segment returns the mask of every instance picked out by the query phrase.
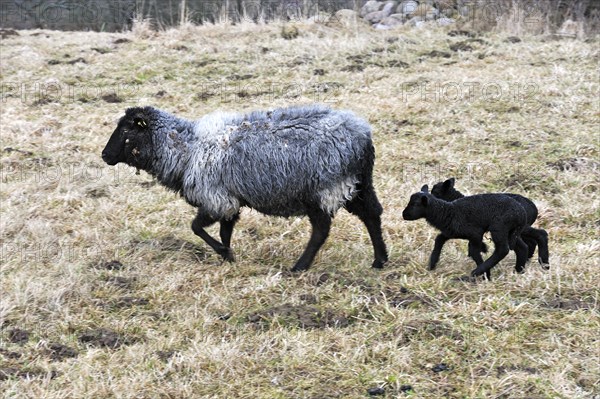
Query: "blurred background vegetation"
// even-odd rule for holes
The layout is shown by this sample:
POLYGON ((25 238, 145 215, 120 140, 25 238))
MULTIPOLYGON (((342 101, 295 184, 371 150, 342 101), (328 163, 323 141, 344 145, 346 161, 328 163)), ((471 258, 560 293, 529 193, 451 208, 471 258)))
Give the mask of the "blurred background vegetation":
MULTIPOLYGON (((130 28, 134 20, 149 20, 154 28, 162 29, 188 23, 202 24, 224 22, 239 23, 243 21, 256 22, 290 21, 311 18, 320 20, 329 18, 340 9, 360 10, 367 1, 362 0, 97 0, 0 0, 0 27, 16 29, 34 29, 38 28, 64 30, 122 31, 130 28)), ((455 17, 462 23, 468 22, 478 30, 504 29, 516 24, 529 25, 531 33, 554 33, 568 20, 584 23, 588 32, 598 32, 600 24, 600 1, 596 0, 426 0, 412 3, 426 3, 430 6, 456 10, 455 17)), ((397 5, 403 1, 396 0, 397 5)))

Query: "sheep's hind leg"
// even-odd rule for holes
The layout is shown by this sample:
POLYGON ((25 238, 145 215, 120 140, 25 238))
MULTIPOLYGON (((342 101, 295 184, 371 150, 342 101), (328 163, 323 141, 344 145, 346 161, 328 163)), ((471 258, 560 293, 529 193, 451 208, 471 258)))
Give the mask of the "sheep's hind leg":
POLYGON ((233 260, 231 250, 215 239, 208 234, 204 229, 204 228, 209 226, 215 223, 217 221, 215 219, 199 211, 196 217, 193 221, 191 227, 194 233, 201 238, 214 250, 226 260, 233 260))
POLYGON ((236 261, 230 244, 233 231, 235 225, 239 219, 239 213, 232 218, 228 220, 225 219, 220 221, 220 236, 223 246, 227 248, 227 254, 223 257, 227 260, 231 262, 236 261))
POLYGON ((323 210, 316 208, 318 209, 313 209, 308 212, 308 216, 312 226, 312 231, 310 239, 303 253, 292 269, 292 272, 304 271, 308 269, 312 263, 316 254, 325 241, 329 234, 331 223, 331 216, 323 210))
POLYGON ((528 247, 521 237, 518 237, 516 243, 514 250, 516 254, 516 263, 515 270, 519 273, 524 273, 524 266, 528 258, 528 247))
POLYGON ((479 276, 487 272, 503 259, 504 259, 509 252, 508 234, 506 233, 495 232, 491 231, 492 237, 495 247, 494 251, 491 256, 476 268, 472 271, 471 275, 475 277, 479 276))
POLYGON ((535 239, 538 245, 538 261, 544 269, 548 270, 550 268, 549 263, 548 235, 548 233, 543 229, 539 229, 531 228, 532 232, 531 236, 535 239))
POLYGON ((527 258, 529 259, 533 257, 537 244, 536 235, 534 230, 536 230, 529 226, 525 227, 521 233, 521 237, 522 239, 528 247, 528 253, 527 258))
POLYGON ((347 202, 345 206, 348 211, 358 217, 365 225, 367 229, 373 246, 375 259, 372 264, 373 268, 381 269, 388 260, 388 255, 386 246, 382 236, 381 221, 381 216, 383 212, 383 208, 377 198, 374 189, 371 187, 361 190, 351 201, 347 202))

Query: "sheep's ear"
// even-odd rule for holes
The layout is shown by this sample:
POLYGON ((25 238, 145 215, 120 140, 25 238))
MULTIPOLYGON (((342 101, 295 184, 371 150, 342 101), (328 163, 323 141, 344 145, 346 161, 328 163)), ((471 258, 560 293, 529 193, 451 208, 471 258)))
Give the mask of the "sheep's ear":
POLYGON ((134 124, 140 127, 145 128, 147 127, 147 123, 145 119, 141 117, 137 116, 133 119, 134 124))
POLYGON ((428 193, 429 193, 429 189, 427 183, 425 186, 424 184, 421 188, 421 192, 428 193))
POLYGON ((421 198, 421 201, 422 205, 426 207, 428 204, 428 197, 425 195, 424 194, 421 198))
POLYGON ((455 178, 454 177, 449 179, 444 182, 444 187, 447 189, 454 188, 455 180, 455 178))

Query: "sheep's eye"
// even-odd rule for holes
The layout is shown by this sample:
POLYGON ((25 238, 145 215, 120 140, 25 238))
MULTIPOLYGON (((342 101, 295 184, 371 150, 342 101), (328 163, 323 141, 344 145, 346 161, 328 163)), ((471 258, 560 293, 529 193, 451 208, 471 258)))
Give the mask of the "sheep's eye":
POLYGON ((130 140, 128 139, 126 139, 125 142, 125 144, 129 144, 130 140))

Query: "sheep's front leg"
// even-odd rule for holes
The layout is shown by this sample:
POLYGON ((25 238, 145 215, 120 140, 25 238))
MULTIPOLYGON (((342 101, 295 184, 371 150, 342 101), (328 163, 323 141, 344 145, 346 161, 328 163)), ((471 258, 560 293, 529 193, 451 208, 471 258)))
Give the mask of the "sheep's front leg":
POLYGON ((198 213, 191 226, 194 233, 204 240, 208 245, 226 260, 233 261, 233 256, 229 247, 224 246, 224 245, 209 235, 204 229, 204 228, 213 224, 217 221, 208 215, 199 210, 198 213))
MULTIPOLYGON (((469 240, 468 249, 468 256, 472 258, 475 262, 477 266, 481 265, 484 261, 481 255, 481 253, 487 251, 487 247, 483 252, 483 247, 486 245, 482 241, 482 237, 477 240, 469 240)), ((485 273, 487 280, 491 280, 491 271, 487 270, 485 273)))
POLYGON ((434 270, 440 257, 443 246, 449 239, 448 237, 440 233, 435 239, 434 247, 430 256, 429 265, 429 270, 434 270))
POLYGON ((316 254, 323 244, 328 236, 331 224, 331 216, 320 209, 309 211, 308 215, 312 226, 312 230, 311 237, 303 253, 292 269, 293 272, 303 271, 308 269, 313 261, 316 254))
POLYGON ((491 256, 472 271, 471 276, 476 277, 486 273, 486 276, 488 276, 487 272, 498 263, 503 259, 504 259, 509 252, 508 233, 503 231, 497 232, 491 231, 492 237, 495 247, 494 251, 491 256))

